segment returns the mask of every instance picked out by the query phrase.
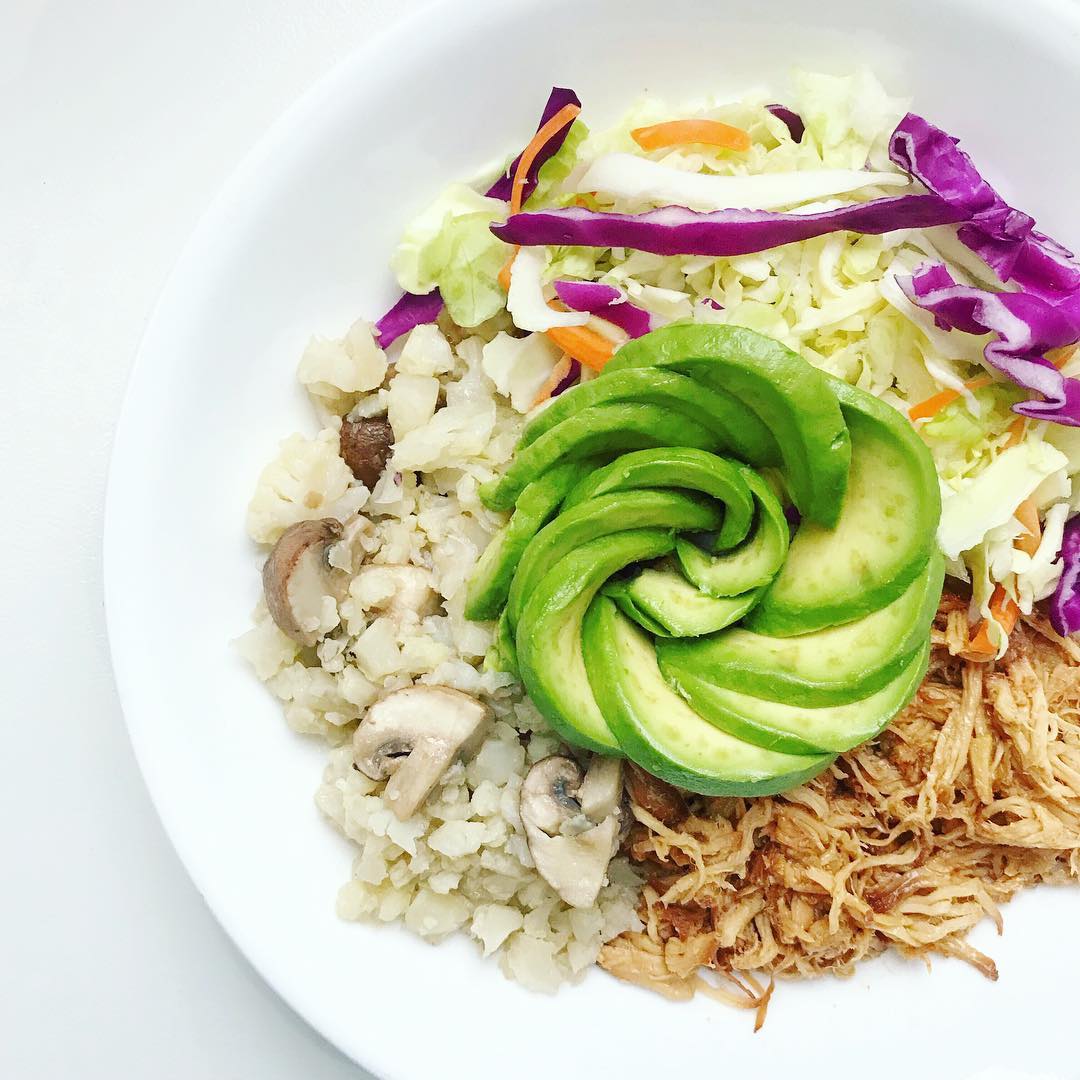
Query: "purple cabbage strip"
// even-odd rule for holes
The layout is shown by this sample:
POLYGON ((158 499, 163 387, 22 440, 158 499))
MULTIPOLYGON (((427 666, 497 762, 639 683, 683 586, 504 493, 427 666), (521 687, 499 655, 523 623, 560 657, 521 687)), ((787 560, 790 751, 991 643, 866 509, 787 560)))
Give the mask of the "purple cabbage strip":
POLYGON ((1063 572, 1056 590, 1049 602, 1050 620, 1055 630, 1064 637, 1080 631, 1080 516, 1075 516, 1065 524, 1061 553, 1063 572))
POLYGON ((820 212, 801 214, 731 209, 703 213, 674 205, 635 215, 595 211, 576 207, 513 214, 505 223, 492 225, 492 233, 507 243, 528 246, 544 245, 630 248, 662 255, 734 256, 758 252, 840 230, 877 234, 904 228, 923 228, 958 222, 969 216, 935 195, 906 195, 878 199, 820 212))
POLYGON ((986 362, 1019 386, 1041 394, 1046 400, 1034 399, 1013 406, 1018 414, 1071 426, 1080 426, 1080 382, 1064 376, 1044 355, 1047 351, 1074 343, 1078 331, 1068 313, 1038 297, 1024 292, 995 292, 957 284, 943 264, 928 264, 921 267, 909 278, 897 279, 900 286, 914 303, 933 314, 938 327, 980 335, 991 332, 997 335, 984 349, 986 362))
POLYGON ((800 144, 805 133, 805 125, 800 115, 791 109, 781 104, 776 103, 765 106, 766 110, 782 121, 787 127, 793 141, 800 144))
MULTIPOLYGON (((544 145, 529 168, 522 195, 522 204, 526 201, 532 193, 537 183, 539 171, 546 162, 560 150, 573 122, 571 121, 544 145)), ((537 131, 563 108, 570 103, 581 107, 581 101, 573 90, 554 86, 551 91, 538 125, 537 131)), ((505 171, 486 192, 487 196, 509 202, 511 197, 513 176, 521 157, 520 153, 510 164, 505 171)))
POLYGON ((1034 228, 1034 218, 1008 205, 979 172, 967 154, 959 148, 957 140, 918 115, 909 113, 900 121, 890 141, 890 159, 954 207, 965 210, 969 220, 958 230, 958 238, 995 270, 1002 281, 1012 281, 1031 294, 1052 302, 1069 301, 1080 318, 1076 295, 1080 290, 1080 265, 1066 248, 1034 228))
MULTIPOLYGON (((376 323, 376 337, 381 347, 386 349, 399 337, 409 332, 418 325, 434 322, 442 311, 443 303, 439 289, 420 296, 404 292, 399 299, 376 323)), ((523 192, 524 202, 535 188, 540 169, 562 146, 571 125, 569 123, 541 149, 529 170, 523 192)), ((551 90, 537 130, 567 104, 582 105, 575 91, 556 87, 551 90)), ((488 197, 509 201, 512 187, 512 178, 521 155, 519 154, 500 178, 486 192, 488 197)))
POLYGON ((396 339, 412 330, 419 325, 434 322, 438 317, 443 307, 443 300, 437 287, 429 293, 422 295, 403 293, 397 302, 375 324, 376 338, 383 349, 388 348, 396 339))
POLYGON ((554 389, 550 395, 552 399, 558 396, 575 384, 576 384, 581 374, 581 365, 577 360, 571 359, 569 368, 567 373, 554 389))
POLYGON ((556 295, 571 310, 593 314, 621 328, 632 338, 642 337, 652 329, 652 318, 648 312, 627 301, 625 294, 613 286, 598 283, 561 280, 554 283, 556 295))

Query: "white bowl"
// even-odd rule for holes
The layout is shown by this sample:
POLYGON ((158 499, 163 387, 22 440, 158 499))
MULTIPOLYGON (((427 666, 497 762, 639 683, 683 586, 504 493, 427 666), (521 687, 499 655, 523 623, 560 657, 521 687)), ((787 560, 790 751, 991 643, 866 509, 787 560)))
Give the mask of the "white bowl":
POLYGON ((320 819, 311 801, 325 759, 322 746, 289 734, 275 704, 229 647, 258 596, 258 558, 243 532, 243 513, 256 476, 282 436, 314 425, 293 373, 309 334, 339 335, 357 314, 378 315, 395 293, 386 263, 402 224, 445 184, 522 145, 552 84, 576 87, 589 119, 607 120, 644 90, 675 101, 769 85, 782 101, 791 66, 847 70, 868 63, 894 92, 911 94, 917 109, 955 134, 1004 193, 1065 242, 1080 240, 1070 216, 1080 164, 1075 110, 1080 99, 1080 8, 1066 0, 914 0, 901 6, 853 0, 658 3, 654 0, 464 0, 432 9, 372 43, 321 82, 280 120, 213 204, 176 268, 145 337, 117 437, 106 520, 107 607, 117 680, 135 749, 164 824, 194 880, 229 933, 281 996, 346 1053, 384 1077, 497 1077, 721 1075, 752 1065, 768 1075, 872 1071, 877 1077, 973 1075, 989 1068, 1075 1074, 1073 997, 1053 991, 1054 974, 1080 959, 1075 896, 1048 889, 1027 894, 1006 910, 1007 934, 1000 942, 984 927, 974 939, 998 958, 1003 978, 994 986, 956 961, 939 960, 931 977, 920 964, 892 957, 861 967, 853 979, 780 984, 764 1030, 754 1037, 747 1016, 704 1001, 677 1006, 596 972, 556 997, 535 996, 508 982, 464 939, 429 947, 395 927, 348 925, 334 917, 334 893, 349 874, 351 847, 320 819))

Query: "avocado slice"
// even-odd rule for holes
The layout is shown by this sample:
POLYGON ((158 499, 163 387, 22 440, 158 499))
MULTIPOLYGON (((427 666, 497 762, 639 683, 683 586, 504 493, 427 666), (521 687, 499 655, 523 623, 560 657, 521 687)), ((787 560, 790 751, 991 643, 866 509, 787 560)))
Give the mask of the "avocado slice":
POLYGON ((719 443, 714 432, 686 416, 659 405, 610 403, 590 407, 572 415, 517 452, 507 471, 499 478, 481 486, 480 498, 492 510, 506 510, 512 507, 524 489, 557 463, 567 460, 577 460, 597 454, 613 455, 619 451, 670 445, 712 449, 719 443))
POLYGON ((531 539, 556 512, 567 493, 588 469, 584 462, 566 462, 549 470, 522 492, 510 521, 495 535, 478 560, 467 586, 467 599, 464 613, 467 620, 482 621, 496 618, 505 604, 515 569, 531 539))
POLYGON ((748 414, 744 404, 725 390, 705 386, 674 371, 658 371, 654 369, 629 369, 581 384, 558 397, 527 424, 522 434, 519 449, 524 448, 568 418, 586 408, 604 403, 631 402, 650 404, 679 412, 716 433, 717 445, 733 452, 742 459, 757 463, 778 462, 779 452, 775 440, 765 425, 753 414, 748 414))
POLYGON ((661 667, 671 684, 701 716, 729 734, 768 749, 797 754, 846 751, 875 736, 913 697, 926 673, 930 650, 928 636, 921 650, 912 657, 895 678, 867 697, 842 705, 814 707, 770 701, 724 688, 681 669, 670 672, 661 667))
POLYGON ((840 518, 832 530, 804 521, 792 542, 786 562, 747 624, 755 630, 775 636, 803 634, 859 618, 894 601, 922 571, 933 548, 940 514, 939 483, 929 449, 902 414, 871 395, 837 380, 830 380, 853 438, 851 468, 840 518))
POLYGON ((787 790, 815 776, 833 760, 833 755, 791 755, 769 750, 733 737, 699 716, 665 681, 658 667, 652 641, 606 597, 598 596, 588 609, 581 637, 585 668, 596 704, 626 756, 653 775, 685 789, 707 795, 760 796, 787 790))
POLYGON ((712 633, 725 628, 744 616, 758 600, 763 590, 755 589, 737 596, 718 598, 707 595, 691 584, 676 568, 646 568, 627 581, 619 583, 605 590, 605 594, 612 597, 622 610, 650 632, 657 633, 653 627, 661 628, 658 636, 694 637, 712 633))
POLYGON ((716 529, 721 521, 721 511, 712 503, 686 492, 644 489, 614 493, 588 500, 561 514, 541 530, 528 545, 514 575, 507 602, 507 612, 512 626, 516 626, 527 601, 548 571, 557 571, 557 565, 582 544, 631 529, 658 527, 674 530, 716 529))
POLYGON ((635 529, 602 537, 572 551, 554 570, 544 576, 530 596, 516 630, 517 659, 523 683, 533 702, 563 740, 607 755, 621 752, 594 697, 582 655, 581 626, 586 610, 603 583, 612 575, 631 563, 657 558, 671 552, 671 533, 658 529, 635 529))
POLYGON ((703 592, 715 597, 730 597, 769 584, 783 563, 788 550, 790 532, 781 505, 765 481, 751 470, 744 470, 744 479, 756 502, 757 512, 755 527, 749 538, 733 550, 712 557, 687 538, 679 537, 676 542, 676 556, 685 577, 703 592))
MULTIPOLYGON (((850 460, 850 442, 845 422, 827 376, 781 343, 750 330, 733 326, 673 324, 624 344, 608 364, 598 382, 630 368, 651 367, 677 371, 709 387, 723 389, 734 396, 769 429, 778 444, 787 488, 802 517, 828 528, 836 523, 843 499, 850 460)), ((749 460, 753 465, 774 463, 749 460)))
POLYGON ((619 491, 646 488, 680 488, 700 492, 724 504, 724 516, 717 545, 726 548, 735 546, 745 538, 752 523, 755 504, 750 483, 757 475, 740 464, 701 450, 684 447, 663 447, 624 454, 608 465, 588 473, 567 495, 563 505, 567 509, 594 497, 619 491))
POLYGON ((773 637, 736 627, 702 639, 657 641, 657 650, 664 673, 673 680, 681 679, 683 673, 728 689, 770 700, 813 706, 843 705, 864 698, 895 678, 923 646, 940 598, 944 572, 943 557, 935 551, 922 574, 891 604, 856 621, 796 637, 773 637))

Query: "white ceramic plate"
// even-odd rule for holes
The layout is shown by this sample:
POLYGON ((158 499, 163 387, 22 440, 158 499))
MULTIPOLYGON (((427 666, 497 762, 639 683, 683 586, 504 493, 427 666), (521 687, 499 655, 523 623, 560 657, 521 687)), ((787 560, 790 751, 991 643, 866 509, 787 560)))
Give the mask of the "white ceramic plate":
POLYGON ((1000 189, 1064 241, 1080 241, 1075 215, 1080 89, 1080 9, 1066 0, 911 0, 903 5, 847 0, 659 3, 655 0, 464 0, 438 7, 381 38, 322 81, 279 121, 207 213, 173 275, 144 340, 117 438, 106 520, 107 608, 117 679, 135 750, 161 817, 191 875, 228 932, 281 995, 341 1049, 385 1078, 497 1077, 721 1075, 754 1066, 768 1075, 870 1072, 876 1076, 1076 1075, 1072 971, 1080 957, 1076 894, 1042 889, 1006 909, 1007 935, 999 942, 986 927, 974 939, 997 958, 1003 978, 994 986, 959 962, 936 961, 934 973, 892 957, 861 967, 854 979, 780 985, 762 1033, 752 1037, 748 1017, 705 1002, 676 1006, 598 973, 554 998, 532 995, 507 981, 463 939, 432 948, 396 929, 339 923, 333 912, 334 893, 349 874, 350 847, 320 820, 312 802, 325 750, 288 732, 273 701, 229 648, 258 596, 257 557, 243 532, 243 513, 257 474, 282 436, 314 424, 294 378, 295 363, 309 334, 339 335, 357 314, 378 315, 394 294, 386 262, 400 228, 443 184, 521 146, 552 83, 577 88, 589 119, 607 120, 643 90, 675 100, 769 84, 780 98, 793 64, 844 71, 863 61, 966 145, 1000 189))

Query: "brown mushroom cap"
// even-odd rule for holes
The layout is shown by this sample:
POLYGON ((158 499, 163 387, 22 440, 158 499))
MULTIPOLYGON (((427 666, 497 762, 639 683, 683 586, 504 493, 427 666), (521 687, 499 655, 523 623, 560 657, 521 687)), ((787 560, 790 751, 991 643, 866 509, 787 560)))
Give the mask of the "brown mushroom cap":
POLYGON ((394 441, 393 429, 385 417, 362 418, 353 420, 346 417, 342 422, 339 439, 341 457, 353 473, 354 477, 370 489, 374 488, 389 459, 394 441))
POLYGON ((268 611, 280 629, 299 644, 309 646, 317 643, 318 635, 304 624, 317 615, 324 596, 333 594, 330 568, 327 562, 327 548, 342 536, 341 522, 331 518, 298 522, 285 530, 269 554, 262 571, 263 589, 268 611))

